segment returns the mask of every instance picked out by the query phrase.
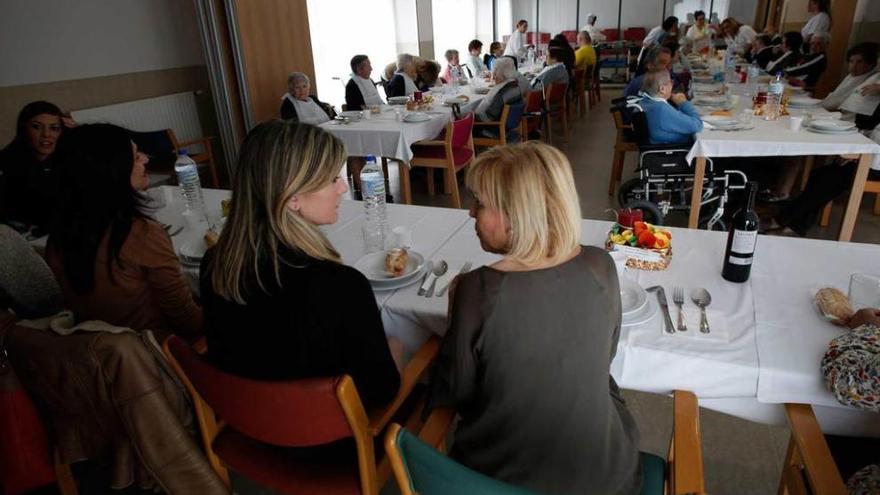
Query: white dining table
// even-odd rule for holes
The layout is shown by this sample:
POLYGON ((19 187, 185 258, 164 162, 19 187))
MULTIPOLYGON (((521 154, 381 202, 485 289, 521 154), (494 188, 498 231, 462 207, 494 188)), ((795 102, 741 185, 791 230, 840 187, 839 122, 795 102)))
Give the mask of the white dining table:
MULTIPOLYGON (((716 332, 704 335, 695 330, 664 334, 659 311, 645 323, 623 328, 611 372, 622 388, 665 394, 677 389, 691 390, 699 396, 701 406, 765 424, 786 424, 782 402, 800 402, 812 404, 825 433, 880 437, 878 414, 861 411, 837 403, 821 382, 820 361, 828 342, 842 331, 821 318, 813 307, 811 289, 824 283, 844 290, 850 274, 878 264, 880 246, 865 244, 759 236, 751 279, 744 284, 729 283, 719 276, 727 234, 694 229, 672 228, 674 254, 668 269, 661 271, 623 270, 622 276, 644 287, 662 285, 670 299, 674 285, 684 288, 686 292, 701 286, 712 294, 709 318, 716 332)), ((445 260, 454 274, 468 261, 476 268, 498 260, 500 256, 482 251, 472 221, 465 210, 390 204, 387 208, 390 227, 405 226, 411 230, 414 251, 434 262, 445 260)), ((427 298, 417 295, 418 283, 394 290, 374 292, 387 334, 400 338, 410 353, 433 335, 443 336, 447 329, 448 295, 427 298)), ((347 264, 354 265, 366 252, 362 235, 363 207, 361 202, 346 200, 340 204, 338 222, 321 228, 347 264)), ((182 203, 177 189, 165 185, 151 194, 168 200, 156 212, 158 221, 181 226, 182 203)), ((581 240, 584 245, 603 246, 610 222, 583 219, 581 240)), ((219 212, 219 202, 230 195, 228 191, 204 190, 209 211, 219 212)), ((171 238, 177 250, 186 242, 197 242, 200 236, 187 231, 171 238)), ((184 272, 197 292, 198 268, 185 266, 184 272)), ((686 313, 695 311, 694 304, 687 302, 686 313)))
MULTIPOLYGON (((880 145, 860 133, 840 135, 821 134, 802 129, 795 131, 789 129, 789 117, 783 117, 775 121, 766 121, 756 116, 752 121, 753 129, 729 132, 705 129, 695 136, 695 142, 686 158, 689 163, 694 160, 694 178, 688 228, 698 228, 700 205, 707 158, 732 157, 841 155, 859 155, 859 162, 844 215, 838 240, 850 241, 869 170, 876 154, 880 153, 880 145)), ((730 93, 738 96, 738 104, 733 110, 734 115, 740 115, 743 109, 751 108, 751 99, 746 95, 742 84, 729 84, 730 93)), ((816 108, 818 113, 827 113, 824 109, 816 108)))

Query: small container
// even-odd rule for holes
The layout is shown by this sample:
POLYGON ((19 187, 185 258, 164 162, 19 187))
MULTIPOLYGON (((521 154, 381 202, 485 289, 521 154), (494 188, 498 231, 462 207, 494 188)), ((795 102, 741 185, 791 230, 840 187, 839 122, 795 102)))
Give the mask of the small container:
POLYGON ((803 117, 790 116, 789 121, 789 129, 795 132, 799 131, 803 123, 804 119, 803 117))
POLYGON ((423 93, 420 91, 415 91, 413 94, 413 99, 415 102, 419 102, 421 101, 423 97, 423 93))

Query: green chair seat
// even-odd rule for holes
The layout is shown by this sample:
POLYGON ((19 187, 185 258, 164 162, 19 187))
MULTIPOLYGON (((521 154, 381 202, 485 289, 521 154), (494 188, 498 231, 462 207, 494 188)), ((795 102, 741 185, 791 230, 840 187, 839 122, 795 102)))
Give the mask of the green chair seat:
POLYGON ((640 452, 640 460, 642 471, 642 487, 639 495, 663 495, 664 491, 666 465, 666 461, 662 458, 652 454, 640 452))

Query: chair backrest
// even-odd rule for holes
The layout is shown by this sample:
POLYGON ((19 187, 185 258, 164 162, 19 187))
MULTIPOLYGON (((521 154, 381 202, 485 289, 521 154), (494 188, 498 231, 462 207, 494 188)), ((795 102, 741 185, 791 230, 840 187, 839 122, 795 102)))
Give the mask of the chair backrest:
POLYGON ((643 41, 647 33, 644 27, 634 27, 632 28, 628 28, 624 30, 624 40, 629 41, 639 42, 643 41))
POLYGON ((540 112, 543 102, 543 92, 541 91, 534 90, 530 91, 526 94, 526 99, 525 112, 530 113, 540 112))
POLYGON ((505 124, 505 128, 508 134, 512 133, 517 134, 518 130, 525 108, 525 103, 521 102, 504 106, 508 107, 507 116, 505 124))
POLYGON ((582 92, 584 88, 584 83, 586 75, 586 69, 574 69, 573 74, 573 82, 575 89, 580 89, 582 92))
POLYGON ((265 443, 282 446, 314 446, 353 436, 353 433, 337 395, 337 387, 345 377, 314 378, 285 381, 265 381, 248 379, 227 373, 210 364, 189 345, 175 336, 170 336, 166 343, 168 349, 194 388, 219 418, 244 435, 265 443))
POLYGON ((568 86, 566 83, 551 83, 546 89, 546 94, 545 98, 548 106, 553 106, 564 101, 568 86))
POLYGON ((450 143, 453 148, 459 148, 467 146, 471 139, 471 135, 474 123, 474 115, 472 111, 461 118, 461 119, 454 121, 450 124, 451 128, 451 132, 450 143))
POLYGON ((618 40, 618 30, 614 28, 608 28, 600 30, 602 31, 600 32, 605 36, 607 41, 614 41, 618 40))
POLYGON ((422 495, 442 495, 454 493, 458 495, 538 495, 534 492, 499 481, 472 470, 448 458, 396 424, 392 424, 386 436, 386 451, 391 463, 398 486, 403 495, 411 495, 415 493, 422 495))

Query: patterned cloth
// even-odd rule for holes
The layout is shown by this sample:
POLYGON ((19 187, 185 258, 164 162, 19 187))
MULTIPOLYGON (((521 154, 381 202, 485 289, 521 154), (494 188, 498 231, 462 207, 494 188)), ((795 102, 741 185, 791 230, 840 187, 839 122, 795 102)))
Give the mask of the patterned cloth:
POLYGON ((874 325, 862 325, 832 340, 822 360, 821 367, 826 384, 837 400, 843 404, 865 410, 880 412, 880 328, 874 325))
POLYGON ((847 483, 847 489, 850 495, 874 495, 880 493, 880 465, 875 464, 864 467, 851 476, 847 483))

